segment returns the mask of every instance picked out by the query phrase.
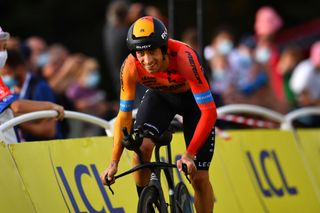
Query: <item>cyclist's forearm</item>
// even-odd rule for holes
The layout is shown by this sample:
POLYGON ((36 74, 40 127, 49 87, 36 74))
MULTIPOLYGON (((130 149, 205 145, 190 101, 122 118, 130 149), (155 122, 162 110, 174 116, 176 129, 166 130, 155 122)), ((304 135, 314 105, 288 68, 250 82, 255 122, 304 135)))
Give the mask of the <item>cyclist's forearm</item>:
POLYGON ((198 151, 202 146, 210 133, 216 121, 217 115, 216 109, 212 110, 202 110, 202 113, 200 119, 198 123, 192 139, 187 149, 187 152, 195 156, 198 151))
POLYGON ((119 112, 117 119, 115 123, 114 138, 114 144, 112 154, 112 160, 118 162, 119 162, 120 159, 124 148, 123 147, 121 141, 122 143, 123 135, 122 130, 125 126, 129 131, 131 130, 132 122, 132 116, 125 115, 125 117, 123 112, 119 112))

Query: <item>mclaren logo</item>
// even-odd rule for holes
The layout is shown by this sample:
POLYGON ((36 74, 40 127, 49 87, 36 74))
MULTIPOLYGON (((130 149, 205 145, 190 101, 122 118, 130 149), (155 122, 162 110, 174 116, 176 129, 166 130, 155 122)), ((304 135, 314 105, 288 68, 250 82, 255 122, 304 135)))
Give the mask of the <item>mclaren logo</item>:
POLYGON ((151 47, 151 45, 145 45, 139 46, 141 45, 136 45, 136 49, 140 50, 147 49, 151 47))

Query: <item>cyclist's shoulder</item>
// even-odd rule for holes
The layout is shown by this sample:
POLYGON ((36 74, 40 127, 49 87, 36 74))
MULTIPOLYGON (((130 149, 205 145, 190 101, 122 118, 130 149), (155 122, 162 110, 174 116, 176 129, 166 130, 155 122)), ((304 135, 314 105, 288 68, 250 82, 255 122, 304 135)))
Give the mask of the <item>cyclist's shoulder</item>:
POLYGON ((137 74, 136 70, 138 69, 137 60, 132 54, 129 54, 125 60, 124 61, 121 67, 120 71, 120 75, 121 81, 125 80, 126 79, 130 81, 130 82, 134 82, 131 80, 136 79, 137 75, 137 74))
POLYGON ((185 43, 181 41, 173 39, 169 39, 168 42, 168 49, 172 51, 178 51, 186 49, 190 49, 190 47, 185 43))

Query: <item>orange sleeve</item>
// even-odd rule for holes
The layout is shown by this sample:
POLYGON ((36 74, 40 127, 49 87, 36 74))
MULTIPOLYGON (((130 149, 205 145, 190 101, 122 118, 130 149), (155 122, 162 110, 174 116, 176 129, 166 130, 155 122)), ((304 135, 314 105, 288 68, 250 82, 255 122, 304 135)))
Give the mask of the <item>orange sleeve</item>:
POLYGON ((201 116, 199 120, 192 139, 186 151, 193 155, 197 155, 196 154, 205 142, 211 131, 216 121, 217 115, 216 108, 209 86, 207 81, 202 70, 200 63, 196 54, 192 49, 186 46, 184 46, 179 49, 178 56, 178 69, 183 73, 181 73, 187 80, 190 86, 192 92, 196 101, 201 112, 201 116))
POLYGON ((132 125, 132 115, 133 105, 135 97, 137 79, 138 79, 135 63, 135 58, 130 54, 125 61, 124 61, 120 71, 120 82, 121 86, 120 93, 120 109, 116 119, 114 130, 114 144, 112 154, 112 160, 117 162, 120 160, 123 150, 121 142, 123 138, 122 128, 126 127, 130 132, 132 125))

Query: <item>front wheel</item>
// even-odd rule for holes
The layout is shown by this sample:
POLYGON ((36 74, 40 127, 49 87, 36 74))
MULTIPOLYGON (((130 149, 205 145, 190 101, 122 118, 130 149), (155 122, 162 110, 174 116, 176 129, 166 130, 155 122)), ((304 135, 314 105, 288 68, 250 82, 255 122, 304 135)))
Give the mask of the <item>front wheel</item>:
POLYGON ((161 207, 159 197, 159 193, 156 187, 154 186, 148 186, 144 188, 139 199, 138 208, 137 212, 140 213, 149 213, 162 212, 160 211, 161 207))
POLYGON ((186 186, 183 182, 181 182, 177 184, 174 190, 174 197, 176 205, 176 207, 175 208, 177 213, 193 213, 193 210, 192 203, 190 195, 186 186))

